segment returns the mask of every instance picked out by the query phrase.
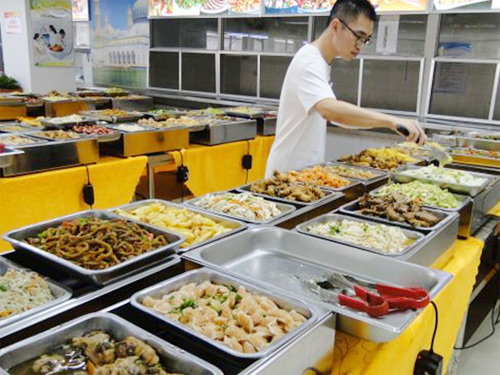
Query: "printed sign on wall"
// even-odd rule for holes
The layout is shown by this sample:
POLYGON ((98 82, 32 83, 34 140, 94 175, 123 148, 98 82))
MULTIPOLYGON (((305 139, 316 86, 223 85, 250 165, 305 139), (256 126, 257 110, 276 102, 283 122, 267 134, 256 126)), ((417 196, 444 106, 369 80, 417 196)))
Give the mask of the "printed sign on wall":
POLYGON ((31 0, 31 9, 33 29, 32 40, 33 38, 34 59, 35 65, 46 67, 66 67, 74 65, 73 30, 72 17, 71 13, 72 7, 71 0, 31 0))

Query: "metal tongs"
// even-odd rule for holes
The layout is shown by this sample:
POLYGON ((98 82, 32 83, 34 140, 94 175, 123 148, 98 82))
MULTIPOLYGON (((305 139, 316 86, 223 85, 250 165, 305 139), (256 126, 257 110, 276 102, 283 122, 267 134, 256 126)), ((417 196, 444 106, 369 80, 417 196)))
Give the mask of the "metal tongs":
MULTIPOLYGON (((438 161, 440 166, 443 166, 449 164, 453 161, 452 157, 447 153, 445 151, 439 144, 431 142, 427 142, 421 147, 430 152, 433 157, 438 161)), ((397 131, 405 137, 409 136, 409 132, 407 128, 402 125, 397 125, 397 131)))
POLYGON ((430 297, 427 291, 421 288, 402 288, 380 284, 372 284, 367 282, 363 282, 352 277, 338 273, 332 273, 324 280, 319 281, 312 279, 302 281, 303 286, 320 296, 323 301, 331 303, 336 303, 349 308, 366 313, 373 317, 380 317, 386 315, 392 310, 405 311, 409 309, 416 309, 426 307, 430 302, 430 297))

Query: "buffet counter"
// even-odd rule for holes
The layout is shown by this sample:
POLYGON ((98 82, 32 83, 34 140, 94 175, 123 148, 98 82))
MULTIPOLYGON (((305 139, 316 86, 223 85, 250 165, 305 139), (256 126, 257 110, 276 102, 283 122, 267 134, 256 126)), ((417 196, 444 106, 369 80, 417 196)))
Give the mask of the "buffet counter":
MULTIPOLYGON (((0 234, 24 226, 87 209, 90 208, 84 203, 82 190, 87 181, 87 171, 84 165, 79 167, 60 169, 47 172, 7 178, 0 178, 0 205, 2 209, 0 213, 0 234)), ((88 166, 90 181, 94 187, 95 203, 94 208, 107 208, 127 203, 134 197, 135 188, 148 160, 145 156, 126 158, 101 157, 98 163, 88 166)), ((5 242, 0 240, 0 252, 12 248, 5 242)))
MULTIPOLYGON (((369 375, 412 374, 417 354, 422 350, 429 349, 435 320, 433 307, 429 305, 416 321, 397 338, 389 342, 378 344, 348 335, 338 331, 336 336, 333 360, 330 356, 317 365, 318 370, 335 375, 369 375)), ((438 307, 439 315, 439 324, 435 344, 435 351, 444 357, 444 369, 446 369, 451 358, 455 341, 468 306, 471 293, 474 285, 484 243, 472 237, 466 240, 457 240, 453 246, 447 251, 453 255, 445 254, 434 263, 431 267, 452 273, 454 278, 448 285, 434 300, 438 307), (441 259, 450 259, 444 263, 441 259)))

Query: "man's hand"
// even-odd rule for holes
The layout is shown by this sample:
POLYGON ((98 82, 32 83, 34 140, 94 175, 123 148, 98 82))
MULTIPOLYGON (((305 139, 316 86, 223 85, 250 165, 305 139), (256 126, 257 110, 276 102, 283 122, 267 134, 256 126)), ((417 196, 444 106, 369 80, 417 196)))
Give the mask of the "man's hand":
POLYGON ((397 118, 395 122, 392 127, 394 131, 405 137, 409 142, 415 142, 422 146, 427 140, 427 138, 424 131, 420 125, 418 121, 400 118, 397 118), (405 134, 398 130, 398 126, 404 127, 407 131, 408 135, 405 134))

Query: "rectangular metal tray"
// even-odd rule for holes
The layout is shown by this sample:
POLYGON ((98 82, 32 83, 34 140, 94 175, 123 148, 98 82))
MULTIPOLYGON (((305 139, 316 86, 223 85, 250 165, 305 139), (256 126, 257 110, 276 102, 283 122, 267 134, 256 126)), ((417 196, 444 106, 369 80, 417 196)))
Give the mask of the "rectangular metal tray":
POLYGON ((465 148, 470 147, 484 150, 495 151, 500 151, 500 141, 492 140, 477 138, 474 136, 483 134, 486 135, 494 135, 492 134, 498 135, 498 133, 488 132, 487 133, 481 132, 465 132, 465 133, 453 136, 455 137, 457 146, 465 148))
MULTIPOLYGON (((117 209, 128 211, 154 203, 160 204, 169 207, 180 209, 184 209, 199 214, 204 217, 208 218, 218 223, 224 223, 225 226, 234 228, 229 232, 220 234, 211 238, 191 245, 183 248, 180 248, 178 252, 179 254, 221 239, 247 229, 247 225, 239 221, 214 214, 210 214, 200 209, 177 204, 168 201, 157 199, 148 199, 117 207, 109 210, 120 217, 120 213, 115 213, 117 209)), ((145 223, 151 226, 155 227, 155 224, 145 223)), ((133 221, 143 222, 137 219, 133 221)), ((170 231, 177 233, 173 230, 170 231)), ((157 228, 161 229, 163 228, 159 227, 157 228)))
POLYGON ((103 285, 111 282, 116 279, 132 272, 138 268, 175 253, 178 247, 184 239, 182 236, 163 229, 161 230, 143 223, 138 224, 143 228, 157 235, 164 235, 167 239, 169 243, 167 245, 140 255, 121 263, 103 270, 88 270, 60 257, 49 253, 27 243, 23 241, 29 237, 34 236, 50 227, 54 227, 58 226, 65 221, 91 216, 106 220, 118 218, 122 219, 124 218, 106 211, 94 210, 89 210, 36 224, 12 231, 3 235, 3 239, 11 244, 16 250, 29 252, 41 259, 72 273, 76 276, 94 283, 98 285, 103 285))
POLYGON ((416 319, 420 311, 393 312, 383 318, 373 318, 367 315, 336 304, 325 303, 314 293, 302 287, 301 280, 308 280, 312 278, 324 278, 331 270, 350 275, 362 280, 389 285, 426 288, 433 299, 453 277, 448 273, 385 257, 373 253, 356 250, 349 246, 327 241, 274 227, 257 227, 246 231, 213 244, 196 249, 181 256, 185 259, 201 265, 221 270, 255 282, 267 287, 276 287, 284 293, 289 293, 335 312, 339 313, 337 329, 352 335, 376 342, 387 342, 397 337, 416 319))
MULTIPOLYGON (((307 230, 308 226, 321 223, 332 220, 339 221, 345 219, 362 223, 375 224, 379 224, 381 223, 370 221, 369 219, 351 216, 338 213, 330 213, 318 217, 303 223, 297 226, 296 229, 298 232, 308 236, 311 236, 338 243, 375 253, 385 256, 394 257, 403 256, 421 245, 425 239, 425 236, 421 233, 415 230, 411 230, 404 228, 400 228, 407 237, 416 239, 416 240, 399 253, 385 253, 382 251, 354 243, 348 242, 335 238, 312 233, 307 230)), ((390 224, 384 224, 388 226, 395 226, 390 224)))
POLYGON ((286 296, 278 292, 260 287, 250 282, 213 270, 206 268, 190 271, 148 288, 135 294, 131 298, 131 304, 136 308, 158 319, 183 331, 187 334, 195 336, 209 345, 226 353, 234 357, 242 359, 258 359, 267 356, 272 352, 306 330, 317 321, 319 312, 316 308, 294 298, 286 296), (179 289, 183 286, 190 283, 199 283, 208 280, 214 283, 238 287, 243 286, 249 293, 255 293, 269 298, 275 302, 278 306, 287 310, 293 309, 307 318, 308 320, 281 338, 272 343, 264 349, 256 353, 242 353, 230 348, 222 343, 204 336, 193 329, 160 313, 142 305, 141 301, 147 296, 154 297, 159 297, 179 289))
POLYGON ((14 157, 15 159, 16 155, 20 155, 24 153, 23 151, 14 149, 9 147, 4 148, 4 152, 0 153, 0 168, 10 167, 14 162, 14 157))
POLYGON ((63 123, 59 123, 55 124, 45 119, 40 121, 43 126, 50 128, 65 129, 70 128, 77 125, 92 125, 96 124, 97 119, 86 117, 82 117, 82 121, 79 122, 71 121, 63 123))
POLYGON ((389 177, 389 172, 378 169, 369 167, 363 167, 335 161, 327 162, 319 165, 324 167, 333 166, 343 166, 355 169, 359 169, 363 171, 369 171, 377 176, 369 179, 363 178, 359 178, 346 176, 339 174, 340 176, 348 178, 355 180, 358 180, 367 185, 372 184, 381 180, 388 179, 389 177))
POLYGON ((224 375, 221 371, 214 366, 204 361, 134 325, 126 320, 115 315, 107 313, 92 313, 76 319, 0 350, 0 373, 8 374, 9 369, 23 362, 33 359, 54 349, 66 343, 71 339, 96 330, 104 330, 117 340, 123 340, 130 335, 145 342, 153 347, 164 364, 166 364, 169 371, 195 375, 224 375))
POLYGON ((15 146, 15 149, 23 150, 23 153, 15 155, 9 166, 3 168, 0 172, 3 177, 8 177, 72 166, 96 163, 99 159, 99 152, 98 143, 96 138, 84 138, 75 140, 63 141, 49 141, 37 138, 29 137, 38 141, 34 144, 15 146))
MULTIPOLYGON (((264 221, 257 221, 241 217, 234 216, 226 213, 216 211, 198 206, 195 204, 207 195, 223 195, 229 192, 218 192, 216 193, 212 193, 186 201, 184 205, 206 212, 223 216, 231 218, 231 219, 244 221, 248 223, 262 225, 268 225, 290 214, 297 209, 295 206, 278 202, 274 202, 282 213, 268 220, 264 221)), ((264 200, 270 201, 274 201, 266 196, 264 200)))
POLYGON ((372 215, 363 214, 360 209, 359 204, 360 199, 350 202, 343 206, 339 208, 339 213, 353 216, 366 219, 372 221, 383 223, 389 225, 398 226, 410 229, 422 231, 428 231, 435 230, 444 225, 454 216, 452 213, 428 208, 424 209, 432 213, 441 219, 437 224, 431 227, 415 227, 410 224, 406 222, 401 222, 383 218, 378 216, 372 215))
POLYGON ((267 117, 257 118, 257 134, 265 136, 275 135, 276 131, 277 120, 277 116, 273 116, 275 117, 267 117))
POLYGON ((237 117, 244 118, 252 119, 263 118, 266 113, 265 111, 260 112, 253 114, 248 114, 240 112, 235 112, 230 109, 226 109, 225 111, 226 115, 231 116, 237 117))
POLYGON ((76 133, 78 137, 79 138, 67 139, 56 139, 43 135, 44 132, 59 131, 57 130, 44 130, 46 131, 42 131, 30 133, 30 136, 36 138, 45 140, 49 142, 56 142, 60 143, 65 142, 76 142, 89 139, 94 139, 98 136, 94 136, 76 133))
POLYGON ((5 133, 13 135, 18 135, 19 133, 23 133, 30 132, 34 130, 34 128, 20 123, 10 122, 12 123, 0 123, 0 133, 5 133), (11 126, 14 125, 22 128, 24 130, 14 131, 16 132, 5 130, 6 125, 7 126, 11 126))
POLYGON ((119 136, 108 139, 100 144, 100 148, 103 153, 123 157, 127 157, 148 154, 163 152, 185 148, 189 146, 189 130, 186 128, 173 128, 161 129, 151 128, 141 125, 147 130, 135 132, 125 132, 118 130, 113 126, 106 126, 118 132, 119 136))
POLYGON ((143 117, 143 114, 139 112, 131 112, 126 116, 120 117, 114 116, 110 116, 99 114, 99 111, 82 111, 84 112, 80 112, 80 114, 86 116, 111 123, 116 123, 133 122, 137 121, 143 117))
MULTIPOLYGON (((489 157, 481 155, 471 155, 455 153, 453 151, 465 150, 465 148, 452 148, 448 150, 453 159, 454 162, 459 163, 470 164, 479 166, 483 166, 496 168, 500 168, 500 158, 489 157)), ((484 151, 486 150, 481 150, 484 151)))
MULTIPOLYGON (((54 298, 54 300, 26 311, 0 319, 0 328, 11 324, 20 320, 25 319, 56 306, 71 298, 71 292, 66 288, 47 278, 44 278, 54 298)), ((31 270, 26 269, 0 256, 0 275, 4 275, 9 269, 22 270, 31 272, 31 270)))
POLYGON ((288 204, 291 204, 297 206, 311 206, 320 205, 335 199, 338 198, 338 194, 343 194, 343 193, 325 189, 319 188, 325 193, 324 197, 312 202, 307 202, 293 201, 279 197, 275 197, 264 194, 259 193, 255 193, 250 190, 252 184, 248 184, 237 188, 236 191, 250 193, 254 195, 263 197, 269 200, 281 202, 288 204))
POLYGON ((442 188, 446 188, 454 192, 468 195, 473 197, 477 195, 487 187, 491 182, 491 177, 490 175, 474 172, 468 172, 475 176, 486 179, 485 183, 479 186, 470 186, 456 183, 452 183, 444 182, 434 179, 429 179, 405 175, 401 172, 418 169, 421 167, 411 166, 404 166, 399 168, 394 172, 392 173, 392 177, 395 181, 400 182, 410 182, 416 180, 427 182, 434 184, 442 188))
MULTIPOLYGON (((454 208, 444 208, 433 206, 424 205, 425 208, 430 209, 452 213, 457 213, 460 217, 460 221, 458 234, 463 237, 469 237, 472 232, 471 224, 472 220, 473 205, 474 203, 472 198, 468 196, 456 194, 452 194, 460 203, 458 207, 454 208)), ((377 188, 377 189, 370 191, 370 194, 375 195, 382 187, 377 188)))
POLYGON ((215 145, 251 139, 255 138, 257 134, 257 125, 255 120, 244 120, 240 121, 217 121, 206 126, 200 131, 190 133, 190 142, 193 143, 208 145, 215 145))

